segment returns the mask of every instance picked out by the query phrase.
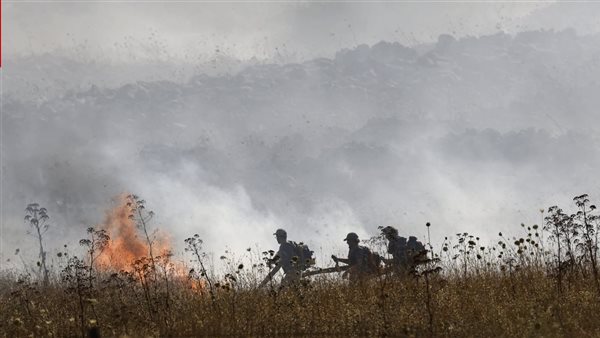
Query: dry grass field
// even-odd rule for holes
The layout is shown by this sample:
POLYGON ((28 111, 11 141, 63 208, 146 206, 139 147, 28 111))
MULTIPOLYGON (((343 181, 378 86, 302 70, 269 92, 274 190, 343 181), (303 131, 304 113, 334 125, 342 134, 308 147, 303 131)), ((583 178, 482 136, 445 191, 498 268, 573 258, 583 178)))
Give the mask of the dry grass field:
MULTIPOLYGON (((498 234, 497 241, 490 245, 467 233, 455 234, 438 248, 431 248, 427 258, 408 274, 398 275, 384 272, 353 285, 336 273, 310 277, 294 287, 280 288, 275 281, 263 288, 256 287, 267 272, 264 259, 271 254, 249 251, 247 257, 256 257, 242 262, 225 256, 221 258, 225 273, 213 273, 203 252, 200 237, 194 236, 185 241, 190 260, 184 265, 160 249, 158 243, 149 239, 145 254, 124 266, 103 257, 111 250, 117 250, 116 240, 108 237, 108 229, 89 229, 86 237, 80 243, 83 249, 79 258, 67 250, 60 254, 60 263, 46 278, 26 271, 4 271, 0 280, 0 337, 88 337, 273 336, 346 336, 473 337, 504 336, 527 337, 600 336, 600 289, 597 258, 599 220, 587 195, 575 197, 574 213, 566 213, 556 206, 545 210, 544 225, 522 225, 520 238, 498 234)), ((126 219, 143 235, 149 218, 135 200, 130 200, 126 219)), ((374 247, 386 244, 375 239, 369 243, 374 247)))

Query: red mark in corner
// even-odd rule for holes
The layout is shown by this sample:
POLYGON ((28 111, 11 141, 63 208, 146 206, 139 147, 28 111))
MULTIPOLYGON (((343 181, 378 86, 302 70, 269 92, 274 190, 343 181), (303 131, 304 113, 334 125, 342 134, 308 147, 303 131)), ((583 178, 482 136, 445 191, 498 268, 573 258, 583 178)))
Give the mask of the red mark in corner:
POLYGON ((0 68, 2 65, 2 0, 0 0, 0 68))

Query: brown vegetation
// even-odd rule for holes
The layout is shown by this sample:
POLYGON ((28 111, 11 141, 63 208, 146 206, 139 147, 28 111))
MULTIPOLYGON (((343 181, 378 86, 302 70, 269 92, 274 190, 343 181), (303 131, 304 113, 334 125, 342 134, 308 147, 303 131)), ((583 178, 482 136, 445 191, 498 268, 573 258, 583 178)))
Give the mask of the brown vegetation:
MULTIPOLYGON (((63 253, 61 272, 52 274, 49 284, 45 287, 43 278, 6 271, 0 281, 0 336, 10 337, 29 336, 87 336, 94 327, 104 336, 223 336, 227 335, 282 336, 296 335, 413 336, 600 336, 600 294, 597 266, 599 220, 586 195, 575 197, 576 213, 567 214, 557 207, 548 208, 544 225, 522 226, 523 237, 509 238, 501 233, 493 246, 485 245, 475 236, 464 232, 446 241, 412 272, 401 276, 383 272, 379 275, 355 285, 350 285, 336 274, 314 276, 297 286, 281 289, 274 283, 263 289, 256 288, 267 269, 263 259, 273 254, 247 251, 244 260, 222 257, 225 273, 215 274, 202 250, 202 240, 196 235, 185 241, 191 261, 184 272, 169 253, 146 253, 147 257, 137 257, 127 269, 112 270, 97 259, 109 244, 103 242, 103 229, 90 229, 81 244, 86 248, 87 258, 82 259, 63 253)), ((374 238, 371 246, 383 245, 380 238, 374 238)), ((131 200, 134 206, 141 201, 134 196, 131 200)), ((151 247, 152 236, 145 237, 151 247)), ((146 219, 142 210, 137 216, 146 219)), ((139 227, 140 218, 134 218, 139 227)))

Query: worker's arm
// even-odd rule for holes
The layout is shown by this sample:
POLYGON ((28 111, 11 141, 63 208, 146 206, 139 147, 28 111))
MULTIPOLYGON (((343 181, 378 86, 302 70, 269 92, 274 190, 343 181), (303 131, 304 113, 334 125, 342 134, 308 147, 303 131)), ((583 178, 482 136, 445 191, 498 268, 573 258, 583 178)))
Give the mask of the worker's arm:
POLYGON ((349 259, 339 258, 337 256, 333 255, 331 257, 334 261, 334 262, 338 263, 339 262, 347 264, 349 264, 349 259))
POLYGON ((280 270, 281 266, 280 264, 277 264, 269 273, 265 278, 259 285, 259 287, 262 287, 271 280, 276 273, 280 270))

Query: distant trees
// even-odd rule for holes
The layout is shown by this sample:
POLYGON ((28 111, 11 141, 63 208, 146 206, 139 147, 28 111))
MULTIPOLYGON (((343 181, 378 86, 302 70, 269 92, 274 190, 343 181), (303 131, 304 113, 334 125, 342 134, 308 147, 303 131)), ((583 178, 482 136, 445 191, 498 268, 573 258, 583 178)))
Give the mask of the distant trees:
MULTIPOLYGON (((44 285, 47 286, 49 282, 49 271, 46 262, 46 251, 44 250, 43 239, 44 234, 48 231, 50 225, 47 222, 49 218, 46 208, 40 207, 39 203, 32 203, 27 205, 25 211, 26 215, 24 219, 33 230, 33 235, 37 239, 39 247, 39 260, 37 264, 39 268, 40 274, 43 278, 44 285)), ((28 234, 32 234, 29 230, 28 234)))

